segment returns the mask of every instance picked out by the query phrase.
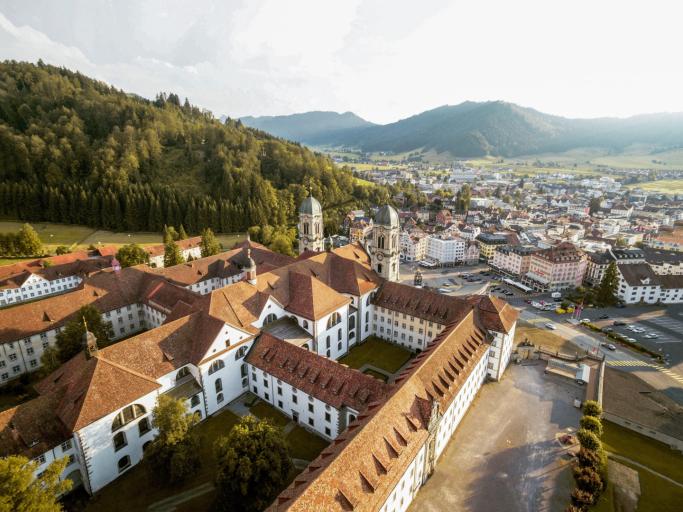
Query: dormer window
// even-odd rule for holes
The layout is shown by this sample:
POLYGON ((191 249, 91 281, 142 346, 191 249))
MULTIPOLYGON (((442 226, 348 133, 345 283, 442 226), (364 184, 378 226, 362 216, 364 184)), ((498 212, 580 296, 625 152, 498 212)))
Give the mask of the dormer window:
POLYGON ((137 418, 143 416, 146 412, 145 408, 139 404, 133 404, 123 409, 114 419, 112 423, 112 432, 116 431, 137 418))

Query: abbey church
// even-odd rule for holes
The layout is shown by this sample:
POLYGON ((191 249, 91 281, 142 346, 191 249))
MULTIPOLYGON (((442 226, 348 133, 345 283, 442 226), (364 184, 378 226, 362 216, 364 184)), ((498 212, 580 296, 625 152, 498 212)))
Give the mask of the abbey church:
POLYGON ((204 420, 249 391, 331 444, 272 503, 271 510, 405 511, 429 474, 483 383, 500 379, 509 362, 518 312, 502 300, 485 295, 454 297, 399 283, 399 215, 388 205, 378 209, 368 242, 325 250, 322 205, 310 195, 299 208, 299 257, 280 255, 248 239, 227 252, 168 268, 115 266, 89 274, 78 286, 62 294, 0 310, 0 368, 12 370, 10 378, 39 369, 41 351, 55 343, 56 335, 84 304, 95 305, 121 341, 100 349, 90 337, 83 351, 38 383, 36 399, 0 413, 0 455, 22 454, 39 462, 41 473, 54 458, 68 457, 69 464, 63 475, 93 494, 140 462, 146 446, 157 435, 150 417, 159 394, 168 394, 185 401, 188 412, 204 420), (387 383, 336 362, 371 335, 402 346, 415 354, 387 383))

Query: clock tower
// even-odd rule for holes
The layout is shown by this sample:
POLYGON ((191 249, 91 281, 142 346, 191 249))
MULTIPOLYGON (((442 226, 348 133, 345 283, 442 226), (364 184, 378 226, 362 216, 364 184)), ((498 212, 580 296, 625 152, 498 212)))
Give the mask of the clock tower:
POLYGON ((323 217, 321 204, 310 194, 302 203, 299 209, 299 222, 298 226, 299 250, 300 254, 307 250, 311 251, 320 252, 324 251, 323 224, 323 217))
POLYGON ((399 234, 400 226, 398 213, 392 206, 386 205, 379 209, 374 219, 374 224, 372 230, 372 241, 368 248, 371 260, 373 270, 382 277, 390 281, 399 281, 399 261, 400 257, 399 234))

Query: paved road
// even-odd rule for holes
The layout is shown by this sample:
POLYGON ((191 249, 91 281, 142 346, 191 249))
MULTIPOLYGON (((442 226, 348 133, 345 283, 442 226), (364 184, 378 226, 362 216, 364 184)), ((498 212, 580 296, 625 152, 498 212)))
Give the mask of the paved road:
POLYGON ((556 377, 543 375, 542 365, 530 366, 511 365, 500 383, 488 383, 482 389, 441 457, 431 478, 418 493, 409 510, 413 512, 469 511, 474 512, 504 511, 509 512, 532 512, 563 511, 567 504, 572 485, 569 463, 555 436, 575 429, 581 413, 572 406, 574 398, 583 398, 584 389, 556 377))

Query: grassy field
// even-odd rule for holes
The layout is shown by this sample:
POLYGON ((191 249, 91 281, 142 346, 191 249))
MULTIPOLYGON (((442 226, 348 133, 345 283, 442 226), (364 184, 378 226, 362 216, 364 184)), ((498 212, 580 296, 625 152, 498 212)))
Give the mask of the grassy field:
POLYGON ((564 338, 545 328, 535 326, 527 322, 520 320, 517 325, 514 343, 515 345, 527 339, 537 346, 542 346, 549 350, 558 351, 566 354, 571 355, 580 350, 574 343, 564 338))
MULTIPOLYGON (((626 457, 674 480, 683 483, 683 454, 672 450, 664 444, 646 437, 605 420, 604 425, 603 445, 607 451, 626 457)), ((683 488, 676 486, 652 473, 627 462, 618 461, 638 471, 641 489, 641 495, 638 507, 638 512, 680 512, 683 501, 683 488)), ((614 510, 611 494, 609 490, 594 509, 601 512, 610 512, 614 510)))
POLYGON ((646 182, 628 185, 629 190, 637 188, 652 192, 673 194, 674 193, 679 194, 683 193, 683 179, 673 179, 669 180, 662 180, 646 182))
POLYGON ((363 343, 352 348, 347 356, 339 360, 340 363, 345 364, 352 368, 359 368, 366 364, 372 365, 382 369, 390 373, 394 373, 410 359, 412 355, 411 352, 397 345, 382 340, 373 336, 369 338, 363 343))
MULTIPOLYGON (((136 243, 143 246, 157 245, 162 243, 162 234, 145 232, 129 233, 119 233, 102 230, 98 230, 84 226, 47 223, 31 223, 44 245, 45 249, 48 253, 54 253, 56 247, 63 245, 68 247, 73 251, 86 248, 91 245, 112 245, 119 246, 131 243, 136 243)), ((218 234, 217 237, 226 249, 232 248, 234 244, 244 239, 244 234, 218 234)), ((11 232, 17 232, 24 223, 15 221, 0 221, 0 233, 11 232)), ((21 260, 21 258, 1 258, 0 265, 13 263, 21 260)))

